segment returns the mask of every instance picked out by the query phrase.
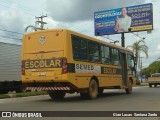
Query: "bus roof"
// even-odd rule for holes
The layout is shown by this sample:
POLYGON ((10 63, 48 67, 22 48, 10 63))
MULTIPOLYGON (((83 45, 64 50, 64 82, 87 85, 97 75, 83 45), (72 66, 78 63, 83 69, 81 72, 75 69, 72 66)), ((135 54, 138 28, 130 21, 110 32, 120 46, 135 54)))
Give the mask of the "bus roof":
POLYGON ((68 32, 71 34, 72 34, 83 37, 87 39, 88 38, 90 40, 104 44, 108 45, 109 46, 123 50, 129 52, 134 53, 129 49, 125 48, 114 44, 112 44, 108 42, 103 41, 103 40, 88 36, 74 31, 67 29, 48 29, 46 30, 42 30, 29 33, 25 34, 25 37, 27 35, 28 36, 29 35, 42 33, 47 32, 52 32, 53 31, 58 32, 62 31, 60 32, 64 31, 68 32))

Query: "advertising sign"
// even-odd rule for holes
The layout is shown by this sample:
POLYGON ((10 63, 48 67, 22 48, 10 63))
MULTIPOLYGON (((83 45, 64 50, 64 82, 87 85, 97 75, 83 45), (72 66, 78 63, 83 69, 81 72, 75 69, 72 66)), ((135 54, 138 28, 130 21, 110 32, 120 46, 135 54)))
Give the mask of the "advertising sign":
POLYGON ((102 11, 96 12, 94 14, 95 35, 98 36, 104 35, 108 35, 122 33, 133 32, 142 31, 153 30, 153 8, 151 3, 147 4, 146 4, 134 6, 120 8, 109 10, 102 11))

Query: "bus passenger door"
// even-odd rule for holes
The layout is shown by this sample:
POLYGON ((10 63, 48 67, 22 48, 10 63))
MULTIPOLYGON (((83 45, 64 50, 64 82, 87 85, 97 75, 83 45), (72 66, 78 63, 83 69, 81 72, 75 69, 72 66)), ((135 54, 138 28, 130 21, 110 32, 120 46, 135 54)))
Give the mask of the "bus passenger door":
POLYGON ((128 84, 128 82, 127 77, 128 79, 127 72, 127 67, 126 54, 125 53, 121 53, 120 51, 120 60, 122 67, 122 85, 127 86, 128 84))

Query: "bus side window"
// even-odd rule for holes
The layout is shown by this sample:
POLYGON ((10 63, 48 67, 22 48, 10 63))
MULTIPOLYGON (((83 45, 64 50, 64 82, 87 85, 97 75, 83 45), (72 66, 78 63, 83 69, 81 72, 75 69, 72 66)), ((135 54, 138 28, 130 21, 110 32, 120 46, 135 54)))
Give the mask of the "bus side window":
POLYGON ((111 50, 112 64, 115 65, 120 65, 120 62, 119 53, 118 49, 112 48, 111 50))
POLYGON ((101 46, 101 59, 102 63, 106 64, 110 64, 110 51, 109 47, 102 45, 101 46))
POLYGON ((99 52, 100 54, 99 49, 99 44, 95 42, 88 41, 88 45, 89 55, 89 61, 94 62, 95 62, 99 63, 100 61, 100 56, 99 52))
POLYGON ((72 35, 72 42, 73 56, 74 59, 77 60, 87 61, 88 60, 88 56, 87 51, 88 51, 87 44, 87 40, 83 39, 83 38, 72 35))

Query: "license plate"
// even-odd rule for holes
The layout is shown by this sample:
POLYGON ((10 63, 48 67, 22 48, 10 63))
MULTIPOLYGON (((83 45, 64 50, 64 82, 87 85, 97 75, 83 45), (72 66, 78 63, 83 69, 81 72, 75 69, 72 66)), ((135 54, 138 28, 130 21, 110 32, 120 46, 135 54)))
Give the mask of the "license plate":
POLYGON ((45 76, 46 74, 46 72, 38 72, 38 75, 41 76, 45 76))

